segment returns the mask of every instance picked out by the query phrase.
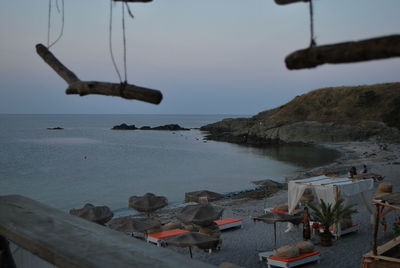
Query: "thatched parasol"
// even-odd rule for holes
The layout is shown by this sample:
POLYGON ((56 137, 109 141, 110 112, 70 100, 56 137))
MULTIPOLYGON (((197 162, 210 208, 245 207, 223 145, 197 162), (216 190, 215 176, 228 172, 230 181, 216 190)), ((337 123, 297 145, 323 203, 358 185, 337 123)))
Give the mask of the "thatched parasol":
POLYGON ((289 222, 295 225, 299 225, 302 221, 302 217, 300 216, 289 215, 284 213, 273 212, 269 212, 260 216, 254 217, 253 218, 254 221, 261 221, 268 224, 274 224, 274 248, 276 248, 276 223, 279 222, 289 222))
POLYGON ((89 203, 87 203, 83 208, 79 209, 72 209, 68 212, 72 215, 78 216, 87 220, 103 225, 107 222, 111 220, 114 214, 113 213, 108 206, 95 206, 89 203))
POLYGON ((189 192, 185 193, 185 202, 195 202, 200 203, 200 199, 203 197, 204 197, 209 201, 215 201, 220 199, 224 197, 223 195, 218 193, 206 190, 199 190, 201 191, 197 191, 189 192))
POLYGON ((129 199, 129 207, 137 210, 141 212, 145 212, 148 214, 160 208, 165 207, 168 203, 167 198, 163 196, 156 196, 155 194, 151 193, 147 193, 143 196, 131 196, 129 199))
POLYGON ((157 228, 161 227, 161 223, 158 219, 144 218, 133 218, 129 216, 125 217, 122 217, 114 219, 107 223, 107 226, 112 229, 122 232, 126 233, 131 234, 138 232, 142 233, 150 229, 157 228))
POLYGON ((206 226, 212 224, 214 220, 219 219, 222 215, 224 209, 220 208, 214 207, 208 204, 200 204, 198 205, 189 205, 183 208, 177 216, 178 219, 184 223, 189 224, 193 223, 194 224, 202 226, 206 226))
POLYGON ((175 236, 165 239, 166 243, 169 245, 180 247, 189 247, 190 256, 192 259, 192 252, 191 247, 193 246, 197 246, 202 248, 206 248, 210 247, 211 248, 213 244, 217 243, 219 240, 218 238, 214 238, 209 236, 194 232, 187 232, 189 233, 184 233, 180 235, 175 236))

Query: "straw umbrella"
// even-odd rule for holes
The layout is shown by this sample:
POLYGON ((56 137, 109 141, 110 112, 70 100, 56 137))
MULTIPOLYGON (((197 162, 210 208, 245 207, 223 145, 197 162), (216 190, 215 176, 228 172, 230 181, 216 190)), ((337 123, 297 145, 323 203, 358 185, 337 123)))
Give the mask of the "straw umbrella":
POLYGON ((189 233, 184 233, 180 235, 175 236, 165 239, 166 243, 169 245, 180 247, 188 247, 189 249, 191 259, 192 257, 192 251, 191 247, 193 246, 197 246, 202 248, 206 248, 211 247, 214 243, 218 242, 219 239, 215 238, 209 236, 194 232, 187 232, 189 233))
POLYGON ((114 214, 113 213, 108 206, 95 206, 89 203, 87 203, 83 208, 79 209, 72 209, 68 212, 72 215, 78 216, 87 220, 103 225, 107 222, 111 220, 114 214))
POLYGON ((268 224, 274 224, 274 248, 276 248, 276 223, 279 222, 290 222, 296 225, 301 224, 302 220, 301 216, 287 215, 289 214, 274 212, 269 212, 260 216, 254 217, 253 218, 254 221, 261 221, 268 224))
POLYGON ((141 212, 145 212, 149 216, 150 213, 160 208, 165 207, 168 203, 167 198, 163 196, 156 196, 155 194, 151 193, 147 193, 143 196, 131 196, 129 199, 129 207, 137 210, 141 212))
POLYGON ((223 210, 222 208, 218 208, 210 205, 211 204, 200 204, 196 205, 189 205, 183 208, 177 216, 178 219, 184 223, 189 224, 194 224, 202 226, 206 226, 211 225, 214 221, 222 216, 223 210))
POLYGON ((134 234, 136 232, 140 233, 144 233, 146 231, 154 228, 158 228, 161 226, 161 222, 157 219, 145 218, 134 218, 127 216, 128 217, 123 217, 111 220, 111 221, 107 223, 107 226, 112 229, 122 232, 130 234, 134 234))

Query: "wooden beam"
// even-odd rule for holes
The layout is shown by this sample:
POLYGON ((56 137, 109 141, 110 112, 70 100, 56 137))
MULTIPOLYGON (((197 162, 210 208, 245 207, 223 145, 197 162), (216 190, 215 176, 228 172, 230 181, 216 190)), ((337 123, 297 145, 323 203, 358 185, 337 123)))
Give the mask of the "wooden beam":
POLYGON ((65 66, 42 44, 36 44, 36 50, 39 56, 60 76, 69 84, 65 94, 79 94, 81 97, 89 94, 97 94, 113 96, 117 96, 128 99, 134 99, 154 104, 159 104, 162 100, 162 94, 160 91, 130 84, 121 83, 113 83, 90 81, 82 81, 70 70, 65 66))
POLYGON ((36 50, 38 54, 51 68, 69 84, 74 83, 80 81, 80 79, 71 71, 60 62, 43 44, 37 44, 36 46, 36 50))
POLYGON ((280 5, 284 5, 298 2, 309 2, 309 0, 275 0, 275 3, 280 5))
POLYGON ((377 255, 377 242, 378 228, 380 216, 380 207, 377 203, 376 206, 375 215, 373 231, 372 242, 372 251, 373 255, 377 255))
POLYGON ((134 267, 165 268, 185 267, 202 268, 211 268, 215 266, 192 259, 185 255, 163 248, 154 246, 148 243, 100 225, 55 209, 23 196, 15 195, 0 196, 0 235, 8 240, 54 265, 61 268, 85 268, 89 267, 104 268, 130 268, 134 267))
POLYGON ((389 36, 375 38, 353 42, 347 42, 329 45, 316 46, 301 50, 295 51, 286 57, 285 62, 288 69, 297 69, 312 68, 327 63, 333 63, 331 64, 357 62, 396 57, 400 57, 400 35, 393 35, 389 36))
POLYGON ((141 2, 143 3, 152 2, 152 0, 112 0, 115 2, 130 2, 128 3, 137 2, 141 2))
POLYGON ((130 99, 135 99, 155 104, 159 104, 162 99, 162 95, 160 91, 137 86, 130 84, 109 83, 105 82, 86 81, 70 84, 66 91, 66 94, 79 94, 80 96, 84 96, 90 94, 96 94, 114 96, 119 96, 123 98, 130 99))

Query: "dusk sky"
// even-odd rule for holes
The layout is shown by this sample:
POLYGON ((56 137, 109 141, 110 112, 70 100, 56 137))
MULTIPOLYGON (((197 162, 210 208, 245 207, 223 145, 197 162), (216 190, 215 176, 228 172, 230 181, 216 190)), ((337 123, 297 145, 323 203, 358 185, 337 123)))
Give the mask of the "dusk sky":
MULTIPOLYGON (((252 114, 284 104, 296 96, 320 87, 396 82, 400 80, 400 58, 350 64, 324 65, 311 69, 290 71, 285 68, 284 59, 289 53, 308 46, 310 38, 308 4, 302 3, 280 6, 272 0, 155 0, 151 3, 130 4, 135 19, 126 18, 128 52, 128 82, 134 84, 162 91, 164 98, 160 105, 155 105, 116 97, 65 95, 66 84, 36 53, 34 45, 47 42, 48 1, 0 0, 0 113, 42 113, 61 114, 65 113, 138 114, 252 114)), ((111 61, 108 46, 110 0, 65 0, 65 26, 63 38, 51 48, 54 55, 82 80, 119 82, 111 61)), ((400 0, 314 0, 315 14, 315 32, 317 44, 323 45, 400 33, 400 0)), ((121 2, 114 5, 114 36, 113 45, 118 64, 122 70, 121 2)), ((51 41, 59 34, 61 17, 57 12, 53 1, 51 41)))

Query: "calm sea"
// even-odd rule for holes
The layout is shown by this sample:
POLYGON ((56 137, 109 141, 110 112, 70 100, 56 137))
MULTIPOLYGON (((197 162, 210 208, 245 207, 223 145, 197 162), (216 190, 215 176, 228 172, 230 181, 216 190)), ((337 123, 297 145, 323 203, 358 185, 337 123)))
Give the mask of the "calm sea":
POLYGON ((187 128, 195 128, 229 117, 238 117, 223 115, 0 115, 0 195, 13 194, 21 194, 65 211, 74 208, 80 208, 87 202, 97 205, 106 205, 118 211, 128 207, 128 198, 133 195, 142 195, 148 192, 166 196, 172 204, 183 202, 185 192, 206 189, 222 193, 232 192, 252 188, 251 181, 269 178, 279 180, 295 172, 329 163, 339 156, 337 152, 321 148, 311 147, 287 147, 255 148, 226 143, 203 140, 204 135, 201 131, 194 129, 187 131, 124 131, 110 130, 115 125, 125 123, 139 126, 156 126, 175 123, 187 128), (64 130, 46 130, 51 127, 62 127, 64 130))

